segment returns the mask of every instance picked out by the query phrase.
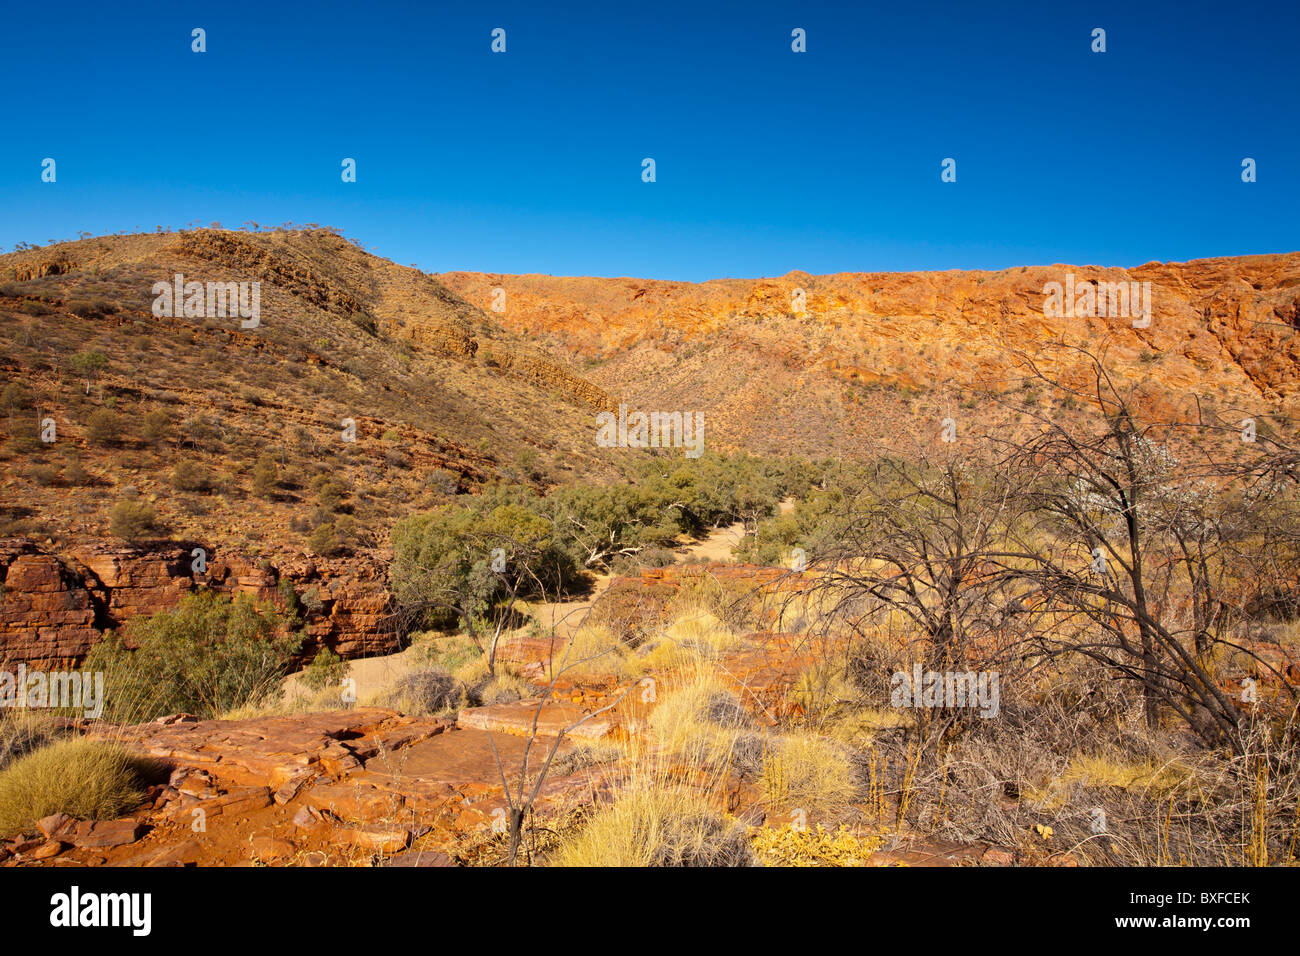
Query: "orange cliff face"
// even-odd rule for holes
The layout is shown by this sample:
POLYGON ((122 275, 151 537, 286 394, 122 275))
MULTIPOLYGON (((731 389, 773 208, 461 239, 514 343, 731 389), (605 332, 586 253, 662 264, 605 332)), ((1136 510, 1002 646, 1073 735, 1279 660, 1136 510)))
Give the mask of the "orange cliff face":
POLYGON ((796 271, 774 279, 728 279, 697 283, 628 279, 446 273, 435 278, 468 302, 488 307, 494 287, 505 290, 505 310, 492 316, 507 329, 544 343, 584 367, 584 376, 635 407, 704 409, 715 440, 757 451, 779 450, 811 429, 826 449, 888 438, 883 424, 985 404, 987 398, 1025 387, 1023 353, 1040 358, 1046 369, 1081 382, 1085 358, 1044 347, 1062 342, 1099 352, 1121 379, 1140 385, 1171 407, 1194 395, 1213 401, 1272 409, 1296 399, 1300 378, 1300 253, 1147 264, 1133 269, 1057 265, 1024 267, 994 272, 846 273, 818 276, 796 271), (1081 295, 1065 310, 1048 308, 1052 282, 1082 291, 1089 284, 1121 284, 1149 298, 1150 317, 1089 314, 1081 295))
POLYGON ((446 273, 435 277, 469 302, 488 305, 494 287, 505 289, 506 310, 493 316, 512 330, 553 341, 578 356, 603 359, 646 343, 669 353, 718 339, 771 345, 776 358, 800 358, 803 369, 830 368, 845 377, 868 374, 931 385, 950 380, 975 388, 995 387, 1009 351, 1060 339, 1084 343, 1107 339, 1116 360, 1135 359, 1146 349, 1164 356, 1159 375, 1175 387, 1194 383, 1249 388, 1280 398, 1296 389, 1300 345, 1291 340, 1300 304, 1300 253, 1287 254, 1200 260, 1183 264, 1149 264, 1131 270, 1085 266, 1036 266, 993 272, 844 273, 819 277, 796 271, 778 278, 690 283, 650 280, 446 273), (1045 315, 1046 285, 1071 275, 1078 282, 1150 282, 1153 316, 1147 329, 1119 319, 1045 315), (804 291, 804 312, 794 311, 798 290, 804 291))

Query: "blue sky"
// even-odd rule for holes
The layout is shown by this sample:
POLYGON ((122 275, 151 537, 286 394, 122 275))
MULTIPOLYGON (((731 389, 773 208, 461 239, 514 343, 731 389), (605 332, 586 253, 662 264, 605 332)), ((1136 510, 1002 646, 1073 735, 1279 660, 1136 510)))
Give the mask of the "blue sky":
POLYGON ((700 279, 810 272, 993 268, 1057 262, 1114 265, 1300 249, 1300 80, 1295 54, 1300 4, 1276 3, 806 3, 392 3, 207 3, 74 3, 9 5, 0 44, 0 106, 7 121, 0 143, 0 246, 167 225, 311 222, 334 225, 383 256, 427 269, 700 279), (190 52, 192 27, 207 31, 207 53, 190 52), (357 159, 357 183, 340 181, 342 158, 357 159), (1090 52, 1093 28, 1107 29, 1107 53, 1090 52), (1258 161, 1258 182, 1240 181, 1244 157, 1258 161), (807 53, 790 51, 794 27, 807 30, 807 53), (40 182, 44 157, 57 161, 57 183, 40 182), (940 182, 940 163, 957 160, 957 182, 940 182), (494 27, 506 29, 506 53, 489 50, 494 27), (657 182, 640 180, 644 157, 656 159, 657 182))

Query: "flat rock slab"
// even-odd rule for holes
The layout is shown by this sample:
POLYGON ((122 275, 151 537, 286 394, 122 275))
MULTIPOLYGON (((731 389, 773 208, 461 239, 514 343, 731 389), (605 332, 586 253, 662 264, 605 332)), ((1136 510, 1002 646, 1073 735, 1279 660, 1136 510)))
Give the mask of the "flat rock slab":
POLYGON ((252 786, 238 788, 214 798, 202 800, 192 804, 187 800, 182 801, 182 808, 189 810, 196 805, 202 807, 207 815, 219 815, 224 814, 241 816, 270 805, 272 801, 269 790, 265 787, 252 786))
POLYGON ((412 832, 410 828, 399 825, 387 824, 361 824, 334 830, 330 836, 335 844, 346 847, 356 847, 360 849, 383 854, 394 854, 406 849, 412 838, 412 832))
POLYGON ((82 821, 67 835, 77 848, 99 848, 114 847, 132 843, 139 839, 148 827, 132 819, 109 821, 82 821))
POLYGON ((536 736, 554 738, 564 732, 566 736, 587 740, 599 739, 610 735, 617 725, 612 712, 603 713, 583 721, 588 712, 579 705, 568 702, 546 701, 538 714, 538 700, 534 699, 462 710, 457 721, 458 727, 528 738, 536 730, 536 736))
POLYGON ((400 749, 414 741, 442 732, 450 724, 446 719, 406 717, 384 708, 361 708, 350 710, 277 717, 263 717, 232 721, 192 720, 124 726, 108 726, 92 731, 92 736, 117 741, 135 753, 203 771, 206 776, 197 779, 218 778, 226 784, 268 786, 277 792, 277 802, 286 803, 316 774, 340 776, 360 767, 363 760, 375 754, 400 749))
POLYGON ((295 855, 297 850, 294 844, 289 840, 269 834, 259 834, 250 840, 250 849, 254 857, 261 860, 273 860, 289 858, 295 855))
MULTIPOLYGON (((397 754, 377 757, 367 761, 365 775, 355 775, 353 779, 365 779, 394 791, 410 793, 425 791, 445 793, 471 785, 500 787, 502 767, 513 783, 522 768, 527 742, 524 738, 507 734, 492 734, 478 729, 460 729, 416 743, 397 754)), ((534 741, 528 756, 528 766, 533 772, 540 769, 554 743, 553 739, 534 741)), ((567 753, 572 747, 567 740, 560 742, 559 754, 567 753)))
POLYGON ((368 780, 352 779, 344 782, 319 784, 305 791, 302 798, 305 805, 338 818, 351 821, 365 821, 389 818, 402 812, 405 805, 405 795, 395 789, 381 789, 368 780))
POLYGON ((204 850, 196 840, 188 839, 179 843, 156 846, 138 855, 123 860, 116 864, 122 866, 157 867, 177 867, 200 864, 204 858, 204 850))
POLYGON ((57 840, 50 840, 34 850, 32 854, 33 859, 49 859, 57 856, 65 850, 67 845, 57 840))

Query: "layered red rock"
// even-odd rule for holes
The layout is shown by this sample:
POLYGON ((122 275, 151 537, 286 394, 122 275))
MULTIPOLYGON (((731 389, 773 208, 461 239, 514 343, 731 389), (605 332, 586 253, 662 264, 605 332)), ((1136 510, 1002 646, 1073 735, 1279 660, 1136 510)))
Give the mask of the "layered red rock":
POLYGON ((73 661, 85 655, 102 634, 96 626, 96 610, 89 591, 80 577, 55 555, 41 551, 30 541, 19 539, 0 540, 0 584, 3 588, 3 600, 0 604, 0 662, 41 661, 73 661))
MULTIPOLYGON (((411 717, 372 707, 343 711, 227 721, 176 715, 141 725, 113 726, 74 722, 70 726, 99 739, 110 740, 172 772, 167 783, 151 787, 143 805, 128 818, 103 822, 78 821, 60 813, 39 821, 33 833, 17 835, 4 852, 16 854, 15 864, 61 857, 62 863, 154 866, 239 864, 247 861, 319 865, 348 865, 408 852, 397 865, 450 865, 459 839, 492 833, 506 809, 502 773, 514 781, 526 762, 535 774, 556 742, 540 738, 533 746, 519 736, 458 728, 453 720, 441 717, 411 717)), ((566 812, 576 804, 609 797, 610 787, 597 772, 583 771, 547 780, 534 809, 541 815, 566 812)), ((574 745, 566 740, 559 749, 566 754, 574 745)))
POLYGON ((230 594, 247 593, 259 599, 283 604, 279 583, 286 579, 299 595, 314 592, 304 612, 310 645, 331 647, 344 657, 389 653, 397 648, 397 635, 391 624, 384 555, 326 559, 292 555, 278 567, 241 556, 216 554, 205 559, 204 572, 196 572, 191 549, 177 545, 151 551, 109 544, 77 546, 66 554, 53 553, 26 539, 0 540, 0 581, 5 599, 0 606, 0 661, 60 666, 78 663, 109 628, 118 628, 137 615, 174 609, 187 594, 206 587, 230 594))

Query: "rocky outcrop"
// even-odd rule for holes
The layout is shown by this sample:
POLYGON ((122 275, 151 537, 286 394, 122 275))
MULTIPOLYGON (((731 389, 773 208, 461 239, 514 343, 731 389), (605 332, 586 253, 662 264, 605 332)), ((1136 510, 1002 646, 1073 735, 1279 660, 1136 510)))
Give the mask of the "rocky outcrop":
POLYGON ((309 639, 319 646, 329 646, 342 656, 350 658, 389 653, 397 649, 398 643, 386 580, 387 557, 329 559, 303 556, 284 561, 277 568, 278 575, 289 581, 304 600, 309 639))
POLYGON ((27 281, 32 279, 69 274, 75 269, 75 265, 67 259, 57 259, 28 263, 15 266, 13 273, 14 279, 18 281, 27 281))
MULTIPOLYGON (((56 814, 39 821, 33 834, 19 834, 0 848, 0 865, 21 865, 53 859, 83 865, 163 866, 236 864, 250 860, 307 865, 384 864, 389 855, 404 854, 391 865, 450 865, 463 847, 481 844, 505 811, 502 770, 513 777, 523 767, 527 741, 459 727, 446 717, 410 717, 374 707, 341 711, 228 721, 172 715, 147 724, 123 726, 68 724, 94 738, 111 741, 165 771, 149 789, 144 803, 125 819, 91 823, 56 814)), ((539 819, 552 819, 609 797, 613 789, 595 768, 552 774, 533 805, 539 819)), ((569 742, 560 743, 561 757, 573 749, 569 742)))
POLYGON ((25 539, 8 539, 0 542, 0 662, 69 661, 82 658, 102 634, 96 626, 96 610, 92 597, 83 580, 56 556, 42 551, 25 539))
POLYGON ((1124 360, 1145 351, 1165 356, 1160 366, 1139 368, 1144 377, 1164 380, 1175 389, 1187 384, 1241 386, 1244 378, 1262 390, 1289 394, 1300 381, 1300 351, 1291 336, 1300 322, 1300 253, 1149 264, 1130 269, 1059 265, 988 271, 811 274, 795 271, 779 278, 718 280, 700 283, 528 275, 508 276, 449 272, 436 278, 470 301, 485 301, 491 287, 505 288, 512 306, 497 317, 508 329, 556 340, 574 353, 608 359, 644 343, 674 355, 727 345, 729 336, 800 372, 826 368, 842 378, 855 378, 855 369, 873 369, 887 380, 910 374, 917 387, 934 387, 948 380, 979 387, 1016 387, 998 376, 1014 364, 1012 351, 1061 338, 1109 336, 1124 360), (1064 281, 1069 274, 1078 282, 1150 282, 1152 322, 1136 326, 1127 318, 1048 316, 1045 285, 1064 281))
POLYGON ((464 328, 454 323, 426 320, 414 324, 409 328, 408 335, 415 344, 425 350, 439 354, 459 358, 473 358, 479 346, 473 336, 464 328))
POLYGON ((62 556, 45 550, 26 538, 0 541, 0 584, 4 587, 0 609, 0 661, 60 666, 78 663, 107 629, 118 628, 135 616, 174 608, 186 594, 205 587, 231 594, 244 593, 283 605, 286 599, 280 582, 287 581, 299 598, 308 640, 305 651, 327 645, 346 658, 388 653, 396 649, 382 554, 329 559, 293 555, 276 564, 253 561, 241 555, 211 555, 197 571, 192 549, 181 545, 152 551, 109 545, 82 546, 62 556))
POLYGON ((567 398, 598 410, 613 410, 616 406, 606 391, 573 374, 558 364, 535 355, 518 351, 494 353, 492 364, 511 377, 518 378, 563 395, 567 398))
POLYGON ((365 312, 364 304, 354 295, 335 281, 237 234, 218 230, 200 230, 190 233, 183 233, 178 243, 177 251, 181 256, 201 262, 204 266, 219 265, 248 274, 257 279, 291 294, 320 309, 354 315, 365 312))

